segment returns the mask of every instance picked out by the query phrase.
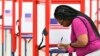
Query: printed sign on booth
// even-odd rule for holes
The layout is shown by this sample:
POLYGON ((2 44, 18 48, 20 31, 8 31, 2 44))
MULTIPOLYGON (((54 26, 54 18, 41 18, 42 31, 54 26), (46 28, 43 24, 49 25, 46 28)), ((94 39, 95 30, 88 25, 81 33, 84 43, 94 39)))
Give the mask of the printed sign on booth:
POLYGON ((32 20, 31 13, 26 13, 25 16, 25 22, 32 22, 32 20))

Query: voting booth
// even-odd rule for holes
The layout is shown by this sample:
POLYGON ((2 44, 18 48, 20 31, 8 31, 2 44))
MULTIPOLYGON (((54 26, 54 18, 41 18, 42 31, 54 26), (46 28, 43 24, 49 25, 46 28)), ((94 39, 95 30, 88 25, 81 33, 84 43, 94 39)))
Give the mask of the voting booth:
POLYGON ((21 25, 21 35, 25 42, 23 43, 25 43, 23 48, 21 49, 25 51, 24 54, 24 56, 29 56, 27 55, 32 56, 32 42, 31 40, 28 44, 28 41, 32 39, 33 27, 33 22, 32 24, 33 20, 33 15, 32 10, 33 12, 32 8, 33 10, 33 6, 32 2, 22 2, 22 12, 21 25), (30 47, 29 48, 29 46, 30 46, 30 47))
POLYGON ((11 42, 12 37, 11 34, 12 36, 11 31, 13 24, 13 22, 12 22, 14 18, 13 17, 13 12, 12 14, 13 10, 13 2, 11 0, 9 1, 5 1, 3 0, 2 3, 2 10, 3 8, 2 12, 3 10, 2 15, 2 26, 3 24, 2 28, 4 28, 3 31, 5 31, 1 34, 3 35, 4 32, 4 35, 2 38, 3 43, 2 46, 2 55, 6 55, 4 56, 8 55, 6 56, 11 56, 12 48, 12 40, 11 42))
MULTIPOLYGON (((62 27, 56 20, 53 15, 54 15, 54 11, 57 6, 65 4, 64 5, 68 5, 76 9, 75 9, 84 12, 84 0, 82 1, 81 0, 71 0, 71 1, 63 0, 64 1, 52 0, 52 1, 48 1, 49 4, 48 4, 49 8, 47 9, 47 12, 46 12, 48 14, 50 13, 50 15, 48 16, 48 15, 46 15, 47 16, 45 20, 46 20, 46 24, 45 23, 47 30, 49 32, 49 35, 46 37, 47 39, 46 39, 46 56, 48 56, 49 55, 50 47, 52 47, 52 46, 57 46, 58 43, 62 42, 62 43, 70 43, 70 33, 71 33, 71 27, 62 27), (50 9, 50 10, 48 10, 48 9, 50 9), (61 41, 61 39, 63 40, 61 41), (49 12, 49 11, 51 11, 49 12), (50 22, 48 23, 48 22, 50 22), (69 34, 67 35, 67 34, 69 34), (62 39, 63 38, 63 39, 62 39)), ((50 55, 51 56, 52 54, 50 55)))
POLYGON ((20 30, 19 35, 19 55, 24 56, 32 56, 33 54, 33 43, 32 39, 34 38, 32 38, 33 34, 32 36, 33 32, 33 2, 32 1, 30 2, 26 2, 23 0, 22 1, 18 1, 19 3, 19 20, 18 18, 19 22, 19 32, 20 30), (20 44, 20 42, 21 42, 21 43, 20 44))

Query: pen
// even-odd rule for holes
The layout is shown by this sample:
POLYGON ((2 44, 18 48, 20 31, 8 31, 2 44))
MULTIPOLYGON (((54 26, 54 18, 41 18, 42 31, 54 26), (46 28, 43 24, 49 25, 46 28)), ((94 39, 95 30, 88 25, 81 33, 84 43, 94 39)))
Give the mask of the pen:
POLYGON ((62 36, 61 39, 61 43, 63 39, 63 38, 62 36))

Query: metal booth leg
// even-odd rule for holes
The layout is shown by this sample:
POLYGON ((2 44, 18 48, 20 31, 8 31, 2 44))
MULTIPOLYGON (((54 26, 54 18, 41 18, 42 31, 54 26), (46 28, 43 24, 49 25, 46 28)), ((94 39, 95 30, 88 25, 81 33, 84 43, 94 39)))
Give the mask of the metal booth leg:
POLYGON ((25 56, 27 56, 27 43, 26 39, 24 39, 25 41, 25 56))
POLYGON ((14 52, 12 52, 12 56, 14 56, 14 52))
POLYGON ((52 53, 50 53, 50 56, 52 56, 52 53))

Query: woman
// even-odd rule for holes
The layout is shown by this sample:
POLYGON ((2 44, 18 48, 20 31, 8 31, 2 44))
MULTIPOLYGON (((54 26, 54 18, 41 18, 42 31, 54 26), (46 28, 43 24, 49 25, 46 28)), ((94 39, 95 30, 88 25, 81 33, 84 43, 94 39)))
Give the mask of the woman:
POLYGON ((72 30, 71 33, 71 43, 69 44, 61 44, 63 43, 58 44, 58 47, 62 49, 64 48, 68 50, 72 49, 73 48, 76 52, 77 56, 86 56, 86 55, 90 56, 88 55, 93 56, 89 54, 92 54, 90 53, 96 52, 96 53, 100 52, 100 36, 98 30, 97 31, 96 27, 93 22, 90 18, 91 17, 89 17, 83 13, 72 8, 72 7, 65 5, 61 5, 59 6, 55 9, 54 16, 57 20, 62 26, 67 27, 71 25, 72 26, 71 29, 72 30))

